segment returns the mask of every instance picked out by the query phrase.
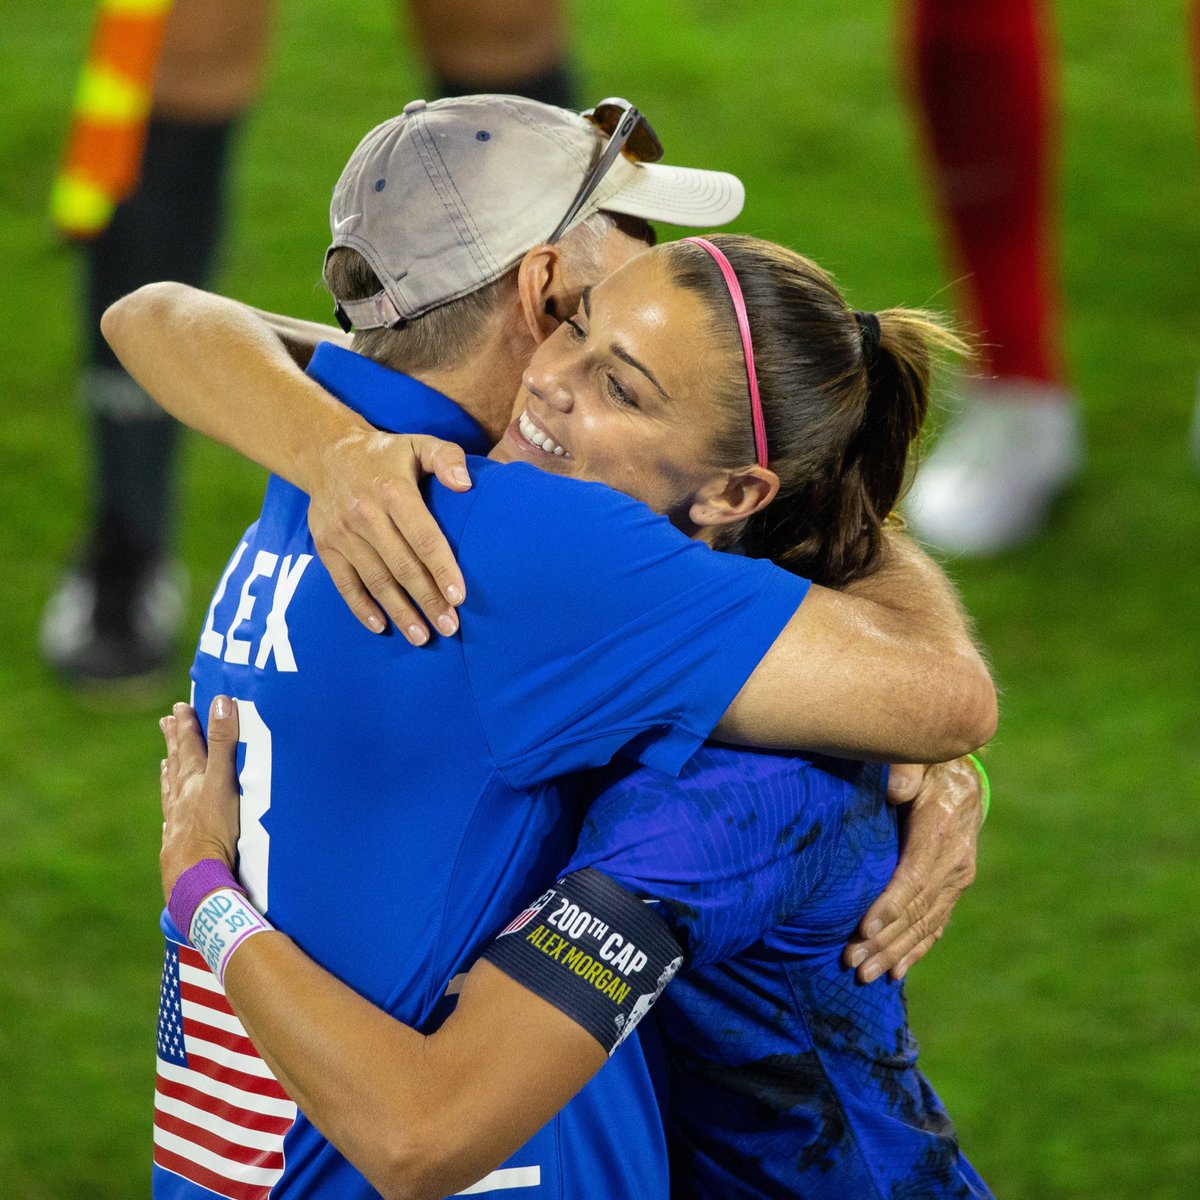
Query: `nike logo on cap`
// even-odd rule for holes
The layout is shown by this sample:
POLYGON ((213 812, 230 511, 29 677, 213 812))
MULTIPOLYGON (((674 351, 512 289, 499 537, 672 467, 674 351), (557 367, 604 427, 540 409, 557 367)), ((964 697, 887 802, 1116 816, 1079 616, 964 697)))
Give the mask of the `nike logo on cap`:
POLYGON ((334 225, 334 230, 339 230, 347 223, 363 215, 360 213, 355 213, 341 219, 335 220, 334 225))

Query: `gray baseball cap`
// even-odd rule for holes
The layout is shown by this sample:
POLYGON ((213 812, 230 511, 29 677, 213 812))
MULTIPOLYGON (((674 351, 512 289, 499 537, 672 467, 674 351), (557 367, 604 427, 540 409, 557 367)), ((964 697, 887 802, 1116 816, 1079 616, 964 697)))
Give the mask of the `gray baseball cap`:
MULTIPOLYGON (((515 266, 532 247, 546 240, 572 204, 606 139, 593 125, 574 112, 513 96, 478 95, 431 102, 415 100, 366 135, 351 156, 333 192, 330 213, 332 249, 348 247, 360 252, 384 286, 370 299, 350 301, 335 296, 348 319, 359 329, 392 326, 477 290, 515 266)), ((620 155, 574 220, 572 227, 600 210, 685 226, 714 227, 731 221, 742 209, 745 188, 736 176, 722 172, 634 162, 620 155)))

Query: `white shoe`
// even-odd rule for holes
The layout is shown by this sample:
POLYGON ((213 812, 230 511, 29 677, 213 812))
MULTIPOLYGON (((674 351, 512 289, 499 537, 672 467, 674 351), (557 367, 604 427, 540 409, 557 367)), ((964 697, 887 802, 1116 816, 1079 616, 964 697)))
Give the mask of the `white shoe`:
POLYGON ((918 538, 937 548, 960 555, 984 557, 1023 543, 1039 530, 1054 499, 1080 468, 1082 456, 1080 421, 1074 398, 1061 388, 1037 382, 1004 380, 974 383, 961 412, 951 419, 931 455, 920 468, 905 507, 918 538))
POLYGON ((166 557, 115 553, 107 541, 94 549, 85 561, 67 572, 45 607, 39 631, 39 644, 45 658, 69 685, 88 691, 136 693, 140 687, 165 679, 173 663, 176 639, 186 615, 188 587, 187 574, 181 563, 166 557))

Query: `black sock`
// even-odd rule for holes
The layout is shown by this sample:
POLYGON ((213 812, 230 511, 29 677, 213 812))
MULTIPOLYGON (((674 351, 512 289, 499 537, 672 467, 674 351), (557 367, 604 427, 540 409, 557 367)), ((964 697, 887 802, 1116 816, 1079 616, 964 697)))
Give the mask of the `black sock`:
POLYGON ((434 74, 433 84, 438 97, 462 96, 483 93, 491 93, 522 96, 540 102, 566 108, 575 107, 574 77, 565 62, 561 62, 534 76, 504 81, 491 81, 484 83, 477 80, 451 79, 439 73, 434 74))
POLYGON ((223 222, 225 182, 234 121, 200 124, 155 118, 150 121, 141 179, 135 192, 117 208, 110 226, 84 250, 86 361, 80 393, 90 416, 95 455, 95 537, 101 542, 127 546, 129 554, 150 556, 164 553, 170 540, 174 461, 178 428, 125 373, 99 332, 99 318, 110 303, 146 283, 168 278, 203 287, 210 277, 223 222))
POLYGON ((94 475, 94 509, 91 551, 103 558, 115 556, 131 570, 167 552, 173 539, 175 498, 173 484, 180 430, 174 419, 164 414, 120 367, 88 367, 80 379, 80 392, 89 417, 94 475))

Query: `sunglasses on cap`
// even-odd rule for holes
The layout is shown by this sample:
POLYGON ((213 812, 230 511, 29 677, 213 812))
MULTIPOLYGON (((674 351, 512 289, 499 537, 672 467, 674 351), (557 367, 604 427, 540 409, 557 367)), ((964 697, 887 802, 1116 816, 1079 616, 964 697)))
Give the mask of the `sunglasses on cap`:
POLYGON ((585 180, 567 212, 546 242, 553 245, 561 238, 610 169, 618 154, 622 153, 633 162, 657 162, 662 158, 664 151, 660 140, 650 124, 637 108, 628 101, 620 98, 608 98, 580 114, 609 138, 599 159, 585 180))

